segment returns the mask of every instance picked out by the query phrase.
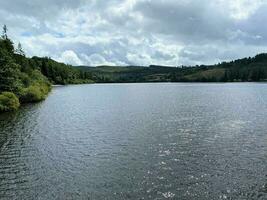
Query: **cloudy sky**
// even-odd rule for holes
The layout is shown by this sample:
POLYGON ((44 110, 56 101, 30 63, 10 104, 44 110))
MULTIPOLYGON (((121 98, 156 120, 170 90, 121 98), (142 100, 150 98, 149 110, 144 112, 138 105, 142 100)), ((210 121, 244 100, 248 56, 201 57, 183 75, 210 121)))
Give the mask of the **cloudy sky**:
POLYGON ((158 64, 163 65, 184 65, 209 64, 254 55, 261 52, 267 52, 267 0, 262 0, 0 0, 0 25, 6 24, 9 29, 9 35, 16 43, 20 41, 28 56, 48 56, 59 61, 75 65, 142 65, 158 64))

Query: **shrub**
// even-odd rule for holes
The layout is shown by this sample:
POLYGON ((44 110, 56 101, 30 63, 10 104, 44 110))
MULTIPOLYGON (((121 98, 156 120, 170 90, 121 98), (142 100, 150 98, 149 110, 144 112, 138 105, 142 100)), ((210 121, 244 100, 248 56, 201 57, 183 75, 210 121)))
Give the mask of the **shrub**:
POLYGON ((43 99, 42 94, 42 93, 38 87, 34 86, 31 86, 25 89, 24 90, 22 98, 23 103, 24 102, 35 102, 39 101, 43 99))
POLYGON ((29 87, 22 90, 20 98, 21 102, 25 103, 32 102, 37 102, 45 99, 50 90, 51 90, 50 85, 44 84, 40 84, 36 83, 36 84, 29 86, 29 87))
POLYGON ((19 100, 15 94, 11 92, 3 92, 0 96, 0 112, 4 112, 13 111, 17 110, 19 108, 20 104, 19 100))

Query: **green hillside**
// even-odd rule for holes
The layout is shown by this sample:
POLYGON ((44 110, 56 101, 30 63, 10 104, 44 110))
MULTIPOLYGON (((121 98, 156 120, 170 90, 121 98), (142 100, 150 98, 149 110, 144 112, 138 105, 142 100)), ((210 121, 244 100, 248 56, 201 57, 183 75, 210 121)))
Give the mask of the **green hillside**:
POLYGON ((91 73, 92 79, 96 82, 102 83, 117 82, 121 83, 128 82, 231 82, 254 81, 267 81, 267 54, 260 54, 252 58, 246 58, 233 61, 229 62, 225 62, 214 65, 205 65, 190 67, 173 67, 157 66, 155 65, 147 67, 141 66, 129 66, 125 67, 117 66, 104 66, 94 67, 78 66, 77 68, 85 72, 91 73))

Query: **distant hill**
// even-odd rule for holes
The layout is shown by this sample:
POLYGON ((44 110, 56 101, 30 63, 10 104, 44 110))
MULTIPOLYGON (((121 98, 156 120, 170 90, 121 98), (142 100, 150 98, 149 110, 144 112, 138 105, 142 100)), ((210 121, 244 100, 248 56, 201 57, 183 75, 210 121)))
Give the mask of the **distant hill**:
POLYGON ((147 67, 143 66, 129 66, 125 67, 121 66, 100 66, 96 67, 78 66, 77 68, 82 71, 90 73, 92 78, 95 82, 104 83, 112 83, 116 82, 120 83, 131 82, 233 82, 256 81, 267 81, 267 54, 263 53, 255 56, 255 57, 244 58, 229 62, 223 62, 218 64, 212 65, 205 65, 189 67, 171 67, 152 65, 147 67))

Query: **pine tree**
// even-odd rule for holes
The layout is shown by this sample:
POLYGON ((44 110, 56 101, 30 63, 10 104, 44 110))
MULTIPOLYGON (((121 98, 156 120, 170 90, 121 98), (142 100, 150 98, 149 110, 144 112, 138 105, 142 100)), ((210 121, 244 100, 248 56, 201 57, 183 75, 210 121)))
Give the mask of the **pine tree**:
POLYGON ((0 39, 2 39, 2 42, 0 44, 0 48, 8 50, 8 52, 12 54, 14 53, 14 49, 13 42, 8 38, 7 33, 8 30, 6 25, 4 25, 3 28, 2 35, 0 39))
POLYGON ((19 41, 16 51, 15 49, 15 53, 19 54, 17 55, 25 56, 25 54, 22 47, 21 43, 19 41))
POLYGON ((3 28, 2 37, 4 40, 8 39, 7 32, 8 30, 6 25, 4 25, 3 28))
POLYGON ((15 63, 14 62, 7 52, 3 50, 0 50, 0 59, 1 57, 0 64, 0 92, 7 91, 13 92, 17 92, 20 84, 19 83, 19 79, 18 79, 20 67, 15 63))

